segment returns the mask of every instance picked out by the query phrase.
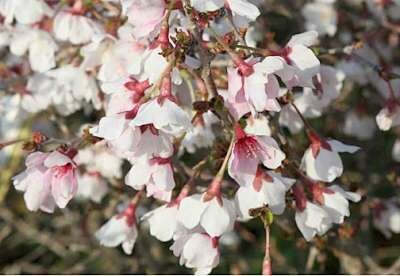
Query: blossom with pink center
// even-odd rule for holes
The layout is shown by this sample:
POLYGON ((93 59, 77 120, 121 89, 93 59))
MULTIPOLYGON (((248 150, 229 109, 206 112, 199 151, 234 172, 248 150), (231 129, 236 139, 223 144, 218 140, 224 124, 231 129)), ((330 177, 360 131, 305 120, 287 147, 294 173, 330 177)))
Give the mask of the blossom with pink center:
POLYGON ((219 237, 212 237, 205 233, 187 233, 189 234, 184 234, 178 237, 170 248, 175 256, 180 256, 180 264, 185 266, 189 268, 193 268, 196 270, 195 275, 205 275, 210 273, 212 269, 218 265, 219 261, 220 253, 218 248, 219 242, 219 237))
POLYGON ((27 208, 32 211, 36 211, 39 209, 46 212, 52 213, 56 205, 60 208, 65 208, 69 201, 73 198, 77 191, 78 185, 76 177, 76 166, 72 159, 76 153, 73 149, 65 152, 55 151, 50 153, 36 152, 30 154, 26 160, 26 165, 27 169, 13 178, 14 185, 16 189, 25 192, 24 197, 27 208))
POLYGON ((245 62, 253 68, 248 74, 244 75, 240 66, 236 69, 228 68, 228 92, 234 96, 237 100, 244 98, 248 104, 251 112, 254 114, 257 112, 268 111, 280 111, 280 106, 276 99, 278 96, 280 88, 277 77, 273 74, 283 69, 283 61, 277 57, 266 57, 263 61, 259 62, 252 60, 245 62))
POLYGON ((310 133, 309 138, 310 136, 311 143, 310 147, 306 150, 303 156, 302 161, 301 167, 305 170, 308 176, 315 180, 327 182, 331 182, 338 177, 342 175, 343 171, 343 164, 341 159, 339 153, 344 152, 353 153, 359 150, 359 147, 344 144, 339 141, 335 140, 325 140, 317 136, 316 134, 310 133))
POLYGON ((259 164, 261 164, 270 169, 277 169, 285 158, 285 153, 279 149, 277 142, 271 137, 263 135, 253 135, 245 133, 243 129, 238 124, 235 127, 235 141, 228 165, 228 174, 242 186, 251 186, 255 178, 259 164))
POLYGON ((129 255, 131 254, 138 235, 137 225, 136 218, 136 204, 130 204, 122 213, 114 216, 101 227, 95 234, 96 238, 100 243, 102 245, 108 247, 115 247, 121 244, 124 252, 129 255))
POLYGON ((171 199, 172 191, 175 186, 175 183, 173 173, 173 169, 171 161, 169 158, 155 157, 149 159, 145 156, 146 157, 139 158, 133 161, 132 166, 125 178, 125 183, 133 188, 137 190, 142 190, 146 185, 147 191, 147 195, 165 201, 169 202, 171 199))
POLYGON ((248 187, 240 187, 236 193, 235 200, 237 206, 240 213, 241 218, 246 219, 250 219, 249 209, 267 206, 274 214, 278 215, 282 214, 286 206, 286 193, 294 183, 294 179, 283 177, 281 174, 270 171, 266 171, 260 168, 259 168, 252 185, 248 187))

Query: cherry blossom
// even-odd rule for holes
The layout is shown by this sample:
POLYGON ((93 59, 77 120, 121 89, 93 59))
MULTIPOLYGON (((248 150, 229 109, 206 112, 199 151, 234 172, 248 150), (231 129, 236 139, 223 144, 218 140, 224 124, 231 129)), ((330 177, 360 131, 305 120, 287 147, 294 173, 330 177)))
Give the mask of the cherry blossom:
POLYGON ((53 212, 56 205, 60 208, 65 208, 69 201, 73 198, 77 191, 78 187, 76 176, 76 166, 70 156, 74 156, 74 151, 64 152, 55 151, 51 153, 35 152, 29 155, 26 160, 26 170, 13 178, 15 189, 25 192, 24 197, 27 208, 32 211, 40 210, 51 213, 53 212))
POLYGON ((181 201, 177 215, 177 219, 184 226, 189 229, 193 229, 198 226, 202 226, 207 234, 212 237, 218 237, 232 229, 236 214, 233 202, 221 196, 216 195, 216 196, 208 194, 207 192, 202 194, 196 194, 186 197, 181 201), (213 218, 218 217, 217 221, 213 218))
POLYGON ((284 177, 281 174, 267 171, 259 168, 251 187, 240 187, 235 196, 236 203, 240 212, 240 216, 245 219, 251 218, 249 211, 251 209, 266 206, 275 214, 279 215, 283 213, 286 205, 285 194, 295 182, 295 180, 290 178, 284 177))
POLYGON ((130 204, 123 212, 119 214, 114 216, 103 225, 95 234, 96 237, 100 244, 107 247, 115 247, 122 244, 123 251, 129 255, 131 254, 137 238, 138 232, 136 222, 136 207, 134 204, 130 204))
POLYGON ((126 176, 125 179, 126 184, 137 190, 142 190, 145 185, 147 189, 147 195, 152 196, 161 200, 170 202, 172 191, 175 186, 175 181, 174 181, 172 164, 170 158, 154 157, 148 160, 145 156, 134 161, 130 170, 126 176))
POLYGON ((10 45, 10 50, 13 54, 21 56, 28 52, 29 52, 29 60, 32 70, 39 72, 45 72, 52 68, 56 65, 55 62, 55 53, 58 49, 58 47, 51 36, 47 32, 37 29, 33 29, 29 27, 22 25, 18 25, 14 30, 12 34, 10 45))
POLYGON ((229 160, 228 171, 230 176, 236 180, 241 186, 251 186, 256 176, 257 169, 259 164, 262 164, 268 168, 275 169, 279 167, 285 158, 285 153, 280 150, 278 145, 274 139, 268 136, 264 136, 262 135, 258 136, 247 134, 244 131, 238 124, 235 128, 235 133, 236 139, 233 148, 232 154, 229 160))
POLYGON ((344 152, 353 153, 360 149, 356 146, 346 145, 336 140, 325 140, 315 136, 311 135, 312 139, 313 139, 309 148, 305 152, 302 159, 302 166, 308 175, 313 179, 327 182, 331 182, 338 177, 342 175, 343 171, 343 164, 339 155, 339 153, 344 152))
POLYGON ((5 17, 5 23, 11 24, 14 19, 19 23, 24 24, 30 24, 35 23, 41 20, 43 16, 51 16, 53 12, 51 8, 47 5, 45 1, 41 0, 0 0, 0 14, 5 17))
POLYGON ((56 38, 62 41, 69 41, 74 44, 79 44, 86 43, 92 40, 95 35, 103 32, 103 31, 99 24, 91 19, 83 15, 84 11, 81 1, 76 1, 74 6, 69 10, 65 10, 61 11, 55 16, 53 24, 53 29, 56 38))
POLYGON ((336 35, 337 27, 337 13, 335 7, 334 9, 335 0, 316 0, 303 6, 302 13, 306 20, 306 25, 307 30, 316 30, 321 35, 326 34, 330 36, 336 35))
MULTIPOLYGON (((240 66, 237 70, 228 69, 229 88, 228 88, 235 97, 244 97, 249 106, 252 113, 266 111, 264 110, 275 111, 279 111, 280 107, 276 99, 279 93, 279 84, 277 78, 273 73, 283 69, 283 63, 280 58, 272 57, 268 57, 260 62, 255 62, 251 67, 253 72, 246 76, 242 75, 240 66), (265 91, 265 93, 259 92, 261 91, 265 91)), ((250 65, 254 61, 249 61, 250 65)))
POLYGON ((184 265, 189 268, 193 268, 196 269, 196 275, 204 275, 209 274, 214 267, 218 265, 219 259, 220 254, 218 249, 219 237, 211 237, 204 233, 190 233, 185 235, 182 235, 175 240, 173 245, 170 248, 173 252, 176 257, 180 256, 180 264, 184 265))

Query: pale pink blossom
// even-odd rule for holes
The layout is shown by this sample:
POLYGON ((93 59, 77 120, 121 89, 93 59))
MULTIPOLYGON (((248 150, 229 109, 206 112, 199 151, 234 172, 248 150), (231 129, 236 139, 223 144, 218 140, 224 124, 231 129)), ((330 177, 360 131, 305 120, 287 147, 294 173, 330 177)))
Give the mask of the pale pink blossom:
POLYGON ((133 30, 132 34, 136 39, 145 38, 149 36, 153 32, 158 29, 163 18, 164 13, 166 9, 166 4, 164 0, 133 0, 126 6, 125 14, 128 18, 128 22, 133 25, 133 30))
POLYGON ((204 148, 211 147, 215 139, 215 135, 211 127, 216 124, 220 120, 210 111, 199 115, 193 121, 193 128, 189 129, 181 143, 183 149, 184 149, 189 153, 194 154, 197 148, 204 148))
POLYGON ((74 156, 74 151, 73 150, 63 153, 59 151, 54 151, 50 153, 36 152, 30 154, 26 160, 26 170, 13 178, 15 189, 25 192, 24 197, 27 208, 32 211, 36 211, 39 209, 46 212, 52 213, 56 205, 60 208, 65 208, 68 203, 76 194, 78 187, 76 176, 76 165, 69 156, 74 156))
POLYGON ((350 216, 349 204, 349 200, 353 202, 357 202, 361 200, 361 196, 356 193, 343 190, 340 186, 336 185, 332 185, 322 190, 322 194, 321 199, 322 208, 329 214, 331 219, 333 223, 339 224, 343 223, 345 217, 350 216))

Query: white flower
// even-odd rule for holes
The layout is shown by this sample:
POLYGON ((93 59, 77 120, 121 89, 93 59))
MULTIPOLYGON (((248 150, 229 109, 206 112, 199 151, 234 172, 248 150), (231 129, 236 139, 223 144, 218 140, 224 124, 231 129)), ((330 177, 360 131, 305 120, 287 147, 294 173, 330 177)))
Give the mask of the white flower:
POLYGON ((386 131, 395 126, 396 126, 400 125, 400 110, 399 106, 396 102, 395 104, 386 106, 377 114, 376 119, 377 124, 380 130, 385 131, 386 131))
POLYGON ((94 35, 91 42, 84 46, 80 48, 80 55, 84 58, 80 66, 83 70, 94 70, 98 66, 102 65, 110 54, 111 54, 111 50, 113 46, 116 42, 114 37, 110 35, 106 34, 94 35))
POLYGON ((334 36, 337 30, 337 13, 334 4, 335 0, 318 0, 304 5, 302 9, 302 13, 306 20, 306 30, 316 30, 321 35, 326 34, 330 36, 334 36))
POLYGON ((314 76, 318 74, 320 69, 320 63, 312 50, 308 48, 310 46, 316 43, 318 38, 318 33, 315 31, 309 31, 299 34, 293 35, 287 44, 286 47, 276 53, 276 55, 281 57, 285 62, 284 69, 277 73, 289 88, 297 86, 314 88, 312 80, 314 76))
POLYGON ((25 24, 32 24, 37 22, 41 20, 44 15, 51 17, 53 12, 49 6, 42 0, 0 0, 0 14, 5 17, 5 23, 12 24, 14 17, 18 23, 25 24))
POLYGON ((121 167, 123 162, 123 160, 111 152, 104 142, 99 142, 94 145, 80 150, 75 158, 75 162, 79 165, 84 165, 87 171, 92 171, 99 172, 103 177, 108 178, 122 178, 122 171, 121 167))
POLYGON ((182 148, 186 149, 189 153, 195 154, 196 148, 204 148, 212 146, 215 139, 215 136, 212 129, 212 125, 218 122, 218 119, 210 110, 205 113, 197 116, 195 121, 193 123, 194 127, 187 132, 184 138, 181 143, 182 148))
POLYGON ((57 44, 53 40, 51 36, 46 32, 39 29, 34 29, 27 26, 19 25, 15 27, 15 28, 10 41, 10 51, 14 54, 20 56, 24 55, 25 53, 29 52, 29 62, 32 70, 39 72, 45 72, 52 68, 56 66, 55 59, 55 53, 58 49, 57 44))
POLYGON ((171 100, 167 98, 159 99, 161 98, 155 98, 140 106, 139 110, 136 117, 129 123, 133 126, 140 126, 144 125, 153 124, 155 128, 164 132, 172 135, 177 137, 181 135, 186 131, 191 128, 191 124, 190 119, 187 113, 179 107, 176 103, 171 100), (155 116, 155 114, 160 114, 160 116, 155 116))
POLYGON ((119 40, 107 49, 106 54, 102 58, 102 64, 99 70, 97 78, 103 82, 113 82, 117 81, 122 78, 126 78, 125 79, 131 75, 139 75, 142 70, 142 64, 143 58, 144 46, 137 42, 131 41, 119 40))
POLYGON ((100 243, 102 245, 108 247, 115 247, 122 244, 123 251, 127 254, 131 254, 138 235, 138 232, 136 224, 136 217, 135 213, 136 206, 131 205, 121 214, 114 216, 101 227, 95 234, 96 238, 100 243))
POLYGON ((232 229, 236 215, 233 202, 223 197, 214 196, 210 200, 207 193, 196 194, 186 197, 181 201, 177 216, 179 222, 188 229, 193 229, 197 226, 202 226, 207 234, 213 237, 218 237, 232 229))
POLYGON ((189 233, 191 234, 182 235, 175 240, 173 245, 170 248, 173 252, 176 257, 180 256, 180 264, 190 268, 196 269, 196 275, 205 275, 210 273, 212 269, 218 265, 219 261, 218 238, 214 237, 210 237, 209 235, 201 233, 189 233))
POLYGON ((223 7, 224 5, 224 0, 212 0, 208 1, 198 0, 190 0, 190 2, 191 6, 195 8, 197 11, 202 12, 210 12, 215 11, 223 7))
POLYGON ((77 194, 77 198, 81 198, 88 199, 92 200, 93 202, 100 203, 109 190, 107 182, 101 177, 100 173, 91 171, 83 174, 78 174, 78 185, 79 183, 77 194))
POLYGON ((358 202, 361 198, 359 194, 351 192, 347 192, 337 185, 333 185, 326 188, 322 193, 323 197, 323 203, 322 208, 329 214, 331 219, 333 223, 339 224, 343 222, 344 218, 350 216, 349 205, 348 199, 354 202, 358 202))
POLYGON ((269 125, 269 121, 267 117, 261 114, 260 114, 256 117, 249 116, 247 119, 247 123, 245 129, 244 129, 246 133, 259 136, 271 136, 271 130, 269 125))
POLYGON ((73 44, 82 44, 91 41, 94 36, 103 32, 99 24, 95 22, 91 19, 73 12, 67 11, 61 11, 55 16, 53 24, 53 28, 56 38, 62 41, 69 41, 73 44))
POLYGON ((173 204, 171 205, 163 205, 159 207, 144 215, 141 219, 148 221, 150 228, 150 234, 155 237, 160 241, 165 242, 171 240, 174 236, 178 223, 177 218, 178 208, 178 204, 173 204))
POLYGON ((99 90, 94 78, 86 74, 82 69, 69 64, 46 72, 45 75, 55 81, 56 87, 52 95, 52 102, 56 107, 58 112, 64 115, 68 115, 80 109, 84 101, 88 102, 92 102, 95 108, 99 109, 101 106, 99 95, 99 90))
POLYGON ((343 164, 339 155, 340 152, 346 152, 353 153, 360 149, 356 146, 346 145, 336 140, 323 140, 319 139, 319 141, 312 142, 311 146, 306 150, 302 159, 302 167, 306 172, 308 176, 315 180, 327 182, 331 182, 338 177, 342 175, 343 171, 343 164))
POLYGON ((249 209, 262 207, 265 205, 275 214, 279 215, 283 213, 286 205, 285 195, 295 181, 294 179, 283 177, 281 174, 270 171, 265 171, 260 168, 252 186, 248 187, 240 187, 236 194, 235 200, 241 217, 245 219, 250 219, 249 209))
POLYGON ((161 200, 169 202, 171 198, 172 191, 175 186, 171 161, 168 158, 154 157, 149 160, 145 155, 145 157, 137 159, 133 161, 132 166, 125 178, 126 184, 137 190, 142 190, 145 185, 147 189, 147 195, 152 196, 161 200))
POLYGON ((299 229, 306 240, 309 241, 317 234, 321 236, 329 230, 332 225, 331 217, 323 208, 312 203, 307 200, 306 205, 304 210, 296 212, 295 217, 296 224, 299 229))

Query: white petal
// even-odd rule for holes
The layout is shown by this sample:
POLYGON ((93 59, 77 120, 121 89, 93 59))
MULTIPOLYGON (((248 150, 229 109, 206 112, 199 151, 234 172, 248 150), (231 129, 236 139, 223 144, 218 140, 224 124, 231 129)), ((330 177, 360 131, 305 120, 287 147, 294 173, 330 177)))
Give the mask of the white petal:
POLYGON ((231 218, 225 206, 220 206, 216 198, 215 198, 210 201, 205 203, 203 203, 208 205, 206 209, 205 209, 201 218, 201 222, 200 223, 208 234, 212 237, 219 237, 228 230, 231 223, 231 218))
POLYGON ((186 228, 191 229, 198 225, 200 221, 201 216, 206 206, 201 200, 202 196, 199 194, 194 194, 194 195, 184 198, 180 203, 177 216, 179 222, 181 222, 186 228))

